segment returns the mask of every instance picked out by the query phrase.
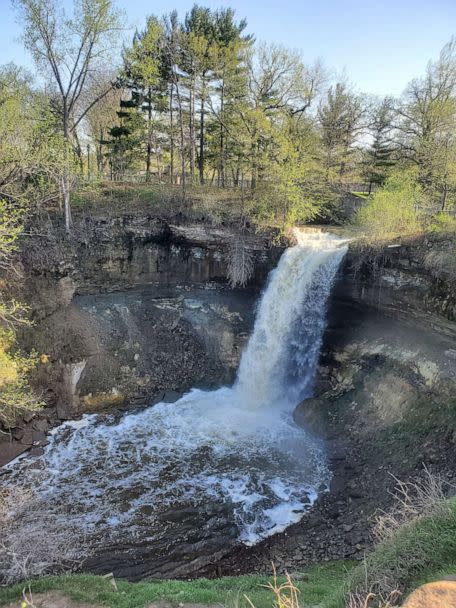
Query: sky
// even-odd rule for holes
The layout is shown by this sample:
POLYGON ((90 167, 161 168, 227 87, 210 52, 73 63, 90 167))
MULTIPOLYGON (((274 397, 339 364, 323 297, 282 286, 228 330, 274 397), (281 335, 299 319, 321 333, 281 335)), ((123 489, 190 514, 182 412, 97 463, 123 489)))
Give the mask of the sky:
MULTIPOLYGON (((199 4, 216 8, 229 6, 235 9, 237 17, 247 19, 249 32, 254 34, 257 40, 278 43, 290 48, 301 50, 305 60, 310 62, 320 57, 335 75, 345 73, 359 91, 379 95, 399 95, 412 78, 422 75, 429 59, 436 57, 442 47, 456 32, 456 0, 226 0, 199 0, 199 4)), ((148 14, 160 15, 176 8, 182 17, 192 6, 194 0, 114 0, 119 8, 125 11, 127 27, 125 38, 130 39, 135 28, 143 29, 148 14)), ((11 62, 33 69, 33 64, 19 41, 21 30, 9 0, 0 0, 0 64, 11 62)), ((58 0, 67 6, 72 7, 72 0, 58 0)))

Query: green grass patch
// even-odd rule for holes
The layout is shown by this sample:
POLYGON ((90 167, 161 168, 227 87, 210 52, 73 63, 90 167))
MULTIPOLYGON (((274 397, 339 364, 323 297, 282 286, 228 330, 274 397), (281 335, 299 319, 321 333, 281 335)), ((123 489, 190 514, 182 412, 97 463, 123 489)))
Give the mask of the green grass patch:
MULTIPOLYGON (((222 606, 247 608, 248 604, 244 596, 247 595, 257 608, 273 608, 273 598, 272 593, 263 587, 271 581, 271 577, 251 575, 213 579, 198 579, 191 581, 179 581, 171 580, 152 582, 131 583, 117 579, 118 592, 114 589, 110 582, 100 576, 86 575, 47 576, 31 582, 32 593, 42 593, 48 591, 59 591, 75 601, 86 602, 117 608, 141 608, 152 602, 159 601, 169 601, 177 604, 182 603, 218 604, 222 606)), ((353 567, 353 562, 342 561, 309 568, 301 580, 296 580, 296 585, 300 591, 300 604, 303 608, 320 605, 328 595, 333 594, 345 581, 348 573, 353 567)), ((25 583, 0 590, 0 606, 20 599, 25 583)))

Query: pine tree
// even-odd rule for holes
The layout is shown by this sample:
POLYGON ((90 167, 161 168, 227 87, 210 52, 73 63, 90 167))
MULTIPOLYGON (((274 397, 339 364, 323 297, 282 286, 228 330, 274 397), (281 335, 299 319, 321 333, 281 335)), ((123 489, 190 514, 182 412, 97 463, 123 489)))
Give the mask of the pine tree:
POLYGON ((395 154, 396 150, 392 137, 394 113, 392 100, 386 97, 382 102, 374 107, 370 126, 370 130, 373 140, 371 146, 366 150, 364 164, 363 174, 369 185, 368 193, 371 194, 373 186, 382 186, 385 182, 396 162, 395 154))

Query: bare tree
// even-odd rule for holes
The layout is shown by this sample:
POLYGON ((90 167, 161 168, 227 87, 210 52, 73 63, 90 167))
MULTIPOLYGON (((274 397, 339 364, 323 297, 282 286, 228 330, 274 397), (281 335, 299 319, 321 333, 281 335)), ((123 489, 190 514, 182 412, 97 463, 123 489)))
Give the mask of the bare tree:
POLYGON ((244 236, 240 234, 235 236, 231 244, 229 254, 227 272, 228 281, 231 287, 239 286, 244 287, 252 276, 254 269, 254 258, 252 252, 248 248, 244 236))
POLYGON ((119 13, 114 9, 112 0, 74 0, 72 19, 66 14, 59 0, 13 0, 14 6, 18 9, 24 28, 23 40, 26 47, 31 53, 38 67, 46 77, 54 90, 58 101, 58 110, 66 145, 66 164, 61 183, 64 204, 65 226, 68 232, 71 226, 69 148, 71 138, 76 132, 78 126, 92 107, 105 96, 110 88, 101 92, 84 107, 80 107, 79 103, 90 79, 113 46, 112 34, 119 30, 119 13))

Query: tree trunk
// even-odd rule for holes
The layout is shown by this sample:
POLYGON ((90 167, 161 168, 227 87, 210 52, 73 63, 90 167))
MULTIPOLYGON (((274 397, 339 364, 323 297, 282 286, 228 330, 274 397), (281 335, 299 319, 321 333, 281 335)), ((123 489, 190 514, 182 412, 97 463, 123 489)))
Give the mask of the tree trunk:
POLYGON ((157 168, 157 174, 159 182, 161 182, 162 176, 161 161, 159 148, 156 136, 154 134, 152 139, 155 151, 156 160, 157 168))
POLYGON ((151 98, 152 94, 149 86, 148 93, 148 99, 147 97, 148 105, 148 112, 147 117, 148 123, 147 130, 148 136, 147 145, 146 168, 146 181, 150 180, 151 161, 152 149, 151 141, 152 135, 152 105, 151 98))
POLYGON ((169 103, 170 111, 170 179, 172 185, 174 182, 174 134, 173 111, 173 98, 174 84, 171 84, 170 99, 170 105, 169 103))
POLYGON ((221 88, 221 99, 220 114, 221 118, 220 125, 220 180, 222 188, 226 187, 225 186, 225 152, 224 129, 223 125, 224 103, 224 82, 221 88))
POLYGON ((193 182, 195 171, 195 105, 195 84, 194 77, 192 77, 189 93, 189 148, 190 171, 191 179, 193 182))
POLYGON ((199 167, 199 177, 201 185, 205 184, 204 183, 204 134, 205 112, 205 93, 206 95, 205 86, 204 76, 203 74, 202 90, 201 94, 200 111, 200 123, 199 146, 199 157, 198 161, 199 167))
POLYGON ((62 187, 65 227, 67 233, 70 233, 72 225, 70 198, 70 180, 69 157, 69 148, 70 144, 69 137, 69 119, 66 101, 64 99, 63 119, 64 141, 64 167, 62 179, 62 187))
POLYGON ((441 209, 441 212, 445 212, 447 200, 448 188, 446 181, 444 186, 443 193, 441 209))
POLYGON ((178 103, 179 126, 180 130, 180 141, 181 163, 181 182, 183 194, 184 202, 186 195, 186 186, 185 163, 185 146, 184 127, 182 107, 182 101, 178 82, 177 79, 175 83, 176 89, 176 95, 178 103))

